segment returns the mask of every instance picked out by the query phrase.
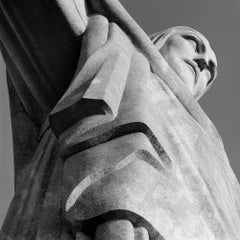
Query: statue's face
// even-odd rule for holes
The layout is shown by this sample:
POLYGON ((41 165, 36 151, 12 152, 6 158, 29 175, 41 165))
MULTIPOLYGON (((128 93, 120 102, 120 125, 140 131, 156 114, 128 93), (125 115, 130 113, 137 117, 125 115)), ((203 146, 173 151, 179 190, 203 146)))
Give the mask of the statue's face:
POLYGON ((188 29, 189 30, 174 31, 159 50, 163 56, 169 64, 175 71, 180 77, 183 81, 188 87, 190 91, 196 99, 199 99, 206 91, 209 87, 216 76, 216 70, 217 64, 216 57, 207 40, 204 36, 199 33, 188 29))

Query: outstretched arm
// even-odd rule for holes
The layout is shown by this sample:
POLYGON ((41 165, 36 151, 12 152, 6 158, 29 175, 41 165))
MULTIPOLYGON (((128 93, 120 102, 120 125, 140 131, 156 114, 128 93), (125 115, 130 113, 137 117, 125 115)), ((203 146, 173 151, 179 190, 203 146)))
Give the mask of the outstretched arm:
POLYGON ((144 31, 130 15, 122 5, 119 0, 89 0, 89 4, 92 10, 97 13, 101 14, 108 18, 109 21, 117 23, 120 27, 129 37, 135 46, 143 53, 150 63, 151 67, 152 67, 153 71, 159 75, 161 75, 162 69, 170 68, 165 61, 148 36, 144 31))
POLYGON ((109 21, 117 23, 121 28, 123 30, 124 30, 138 48, 142 49, 145 51, 148 47, 149 49, 149 45, 152 45, 151 41, 147 35, 143 30, 130 15, 123 6, 120 2, 119 0, 89 0, 90 6, 93 10, 93 12, 95 12, 103 15, 108 18, 109 21))

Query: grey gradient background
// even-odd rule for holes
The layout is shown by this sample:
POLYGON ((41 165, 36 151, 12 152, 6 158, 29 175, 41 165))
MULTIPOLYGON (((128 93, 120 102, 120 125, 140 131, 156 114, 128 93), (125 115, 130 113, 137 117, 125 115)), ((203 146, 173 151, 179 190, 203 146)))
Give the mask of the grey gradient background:
MULTIPOLYGON (((240 163, 239 159, 240 149, 239 141, 240 137, 240 97, 239 93, 240 87, 240 64, 239 60, 240 56, 240 48, 239 44, 240 36, 240 0, 140 0, 120 0, 130 13, 148 34, 177 25, 181 25, 190 26, 202 32, 209 40, 216 53, 218 60, 218 76, 215 83, 207 94, 201 99, 200 104, 218 129, 223 139, 226 150, 230 160, 231 165, 237 177, 240 181, 240 163)), ((5 215, 13 194, 13 165, 10 118, 4 66, 2 59, 0 57, 0 159, 0 227, 5 215)), ((211 174, 211 168, 208 173, 211 174)))

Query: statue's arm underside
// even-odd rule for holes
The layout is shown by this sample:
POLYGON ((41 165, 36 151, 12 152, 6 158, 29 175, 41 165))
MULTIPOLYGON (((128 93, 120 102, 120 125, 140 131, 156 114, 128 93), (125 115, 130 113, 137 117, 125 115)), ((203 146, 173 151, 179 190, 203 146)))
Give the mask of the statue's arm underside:
POLYGON ((34 1, 24 0, 20 1, 0 1, 0 35, 1 51, 5 61, 8 74, 8 83, 11 111, 14 150, 15 184, 16 190, 21 180, 23 171, 30 162, 36 146, 38 133, 47 116, 66 89, 74 74, 78 60, 81 43, 81 35, 85 30, 86 24, 86 15, 84 1, 77 1, 81 5, 75 5, 74 1, 34 1), (69 12, 64 12, 64 9, 73 12, 69 20, 69 12), (74 29, 74 23, 78 30, 74 29))
POLYGON ((66 89, 74 74, 78 60, 81 43, 81 33, 85 31, 86 21, 80 14, 73 1, 35 1, 25 0, 20 2, 15 0, 11 1, 1 1, 0 6, 0 38, 9 74, 24 106, 29 115, 33 118, 38 125, 41 125, 49 112, 59 99, 66 89), (72 19, 69 19, 69 12, 64 12, 63 9, 76 13, 71 15, 72 19), (42 112, 40 116, 35 117, 35 112, 42 112), (33 105, 38 107, 33 112, 33 105), (73 26, 78 26, 78 32, 73 26), (25 101, 31 97, 32 101, 25 101), (75 6, 75 11, 72 10, 75 6))

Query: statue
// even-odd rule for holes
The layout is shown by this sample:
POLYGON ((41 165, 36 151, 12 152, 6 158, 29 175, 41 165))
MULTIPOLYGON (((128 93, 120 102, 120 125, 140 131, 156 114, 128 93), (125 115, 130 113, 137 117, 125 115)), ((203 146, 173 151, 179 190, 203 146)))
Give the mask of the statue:
POLYGON ((209 89, 216 76, 217 63, 215 55, 205 37, 195 30, 185 27, 176 27, 152 35, 150 39, 128 14, 117 0, 91 1, 63 1, 59 0, 54 3, 37 2, 36 19, 47 9, 50 17, 57 15, 58 19, 54 18, 53 23, 61 29, 64 37, 53 45, 52 35, 45 34, 53 26, 43 25, 37 21, 27 21, 34 13, 28 11, 32 3, 26 0, 22 9, 17 2, 1 3, 1 44, 8 70, 10 98, 12 107, 15 153, 16 191, 0 235, 0 240, 11 239, 48 239, 77 240, 90 239, 133 239, 140 240, 175 239, 179 240, 194 239, 237 239, 239 234, 239 185, 229 165, 221 139, 213 125, 196 101, 209 89), (44 37, 35 31, 36 27, 44 33, 44 37), (24 131, 27 137, 23 139, 19 137, 24 131), (30 142, 33 136, 39 138, 30 142))

